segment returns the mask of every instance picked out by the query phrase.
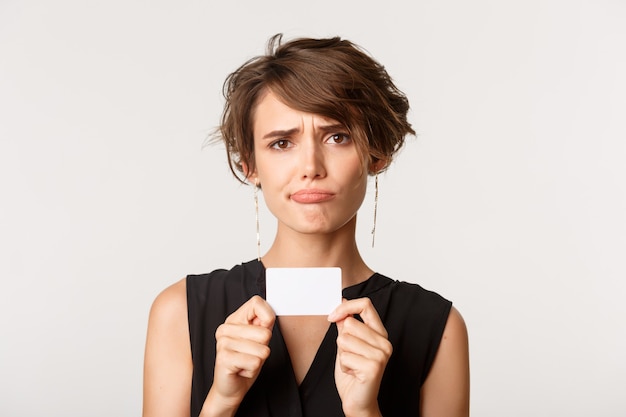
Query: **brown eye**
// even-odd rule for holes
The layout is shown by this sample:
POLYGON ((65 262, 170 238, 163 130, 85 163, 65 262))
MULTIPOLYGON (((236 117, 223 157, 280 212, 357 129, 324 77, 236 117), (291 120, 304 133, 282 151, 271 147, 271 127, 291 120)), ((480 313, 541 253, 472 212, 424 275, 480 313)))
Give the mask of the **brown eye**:
POLYGON ((350 139, 348 135, 344 134, 334 134, 329 137, 328 141, 332 144, 343 144, 348 143, 350 139))
POLYGON ((271 148, 278 149, 286 149, 290 147, 290 143, 288 140, 284 139, 280 139, 273 142, 270 146, 271 148))

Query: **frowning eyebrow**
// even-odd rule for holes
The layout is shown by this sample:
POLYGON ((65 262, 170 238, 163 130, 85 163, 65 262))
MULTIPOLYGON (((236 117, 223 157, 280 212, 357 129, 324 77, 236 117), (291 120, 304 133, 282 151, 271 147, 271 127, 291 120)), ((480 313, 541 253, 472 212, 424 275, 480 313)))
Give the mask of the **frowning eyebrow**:
MULTIPOLYGON (((263 135, 262 140, 279 138, 292 136, 300 131, 299 127, 286 130, 275 130, 263 135)), ((318 126, 316 128, 321 131, 325 133, 334 133, 344 131, 348 129, 345 126, 339 123, 334 124, 318 126)))
POLYGON ((337 133, 347 131, 347 129, 343 124, 337 123, 335 124, 334 124, 318 126, 318 128, 326 133, 337 133))
POLYGON ((275 130, 270 132, 266 134, 262 137, 263 140, 268 139, 272 139, 276 138, 287 137, 299 132, 299 128, 291 128, 293 129, 285 130, 275 130))

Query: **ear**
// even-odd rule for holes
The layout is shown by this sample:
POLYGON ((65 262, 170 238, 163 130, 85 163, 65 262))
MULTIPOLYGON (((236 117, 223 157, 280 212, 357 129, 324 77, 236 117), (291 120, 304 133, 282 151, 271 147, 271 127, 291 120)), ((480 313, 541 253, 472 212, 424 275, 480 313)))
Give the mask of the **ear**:
POLYGON ((376 159, 369 164, 369 173, 373 175, 378 173, 385 169, 387 166, 389 162, 389 160, 385 159, 376 159))
POLYGON ((250 184, 258 185, 258 178, 256 169, 252 171, 251 172, 247 163, 241 162, 241 166, 243 171, 243 174, 250 184))

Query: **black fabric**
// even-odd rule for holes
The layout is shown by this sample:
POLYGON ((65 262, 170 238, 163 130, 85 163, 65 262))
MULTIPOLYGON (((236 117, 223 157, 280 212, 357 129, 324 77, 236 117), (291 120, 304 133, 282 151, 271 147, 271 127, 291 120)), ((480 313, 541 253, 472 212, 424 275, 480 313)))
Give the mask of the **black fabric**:
MULTIPOLYGON (((451 307, 451 303, 435 293, 426 290, 418 285, 393 280, 376 273, 367 280, 343 290, 343 296, 348 299, 369 297, 380 316, 393 346, 393 352, 384 374, 379 393, 379 405, 383 416, 398 416, 419 415, 419 392, 434 360, 451 307)), ((271 353, 258 377, 238 409, 236 416, 275 417, 281 416, 300 417, 325 417, 344 416, 334 380, 337 328, 332 323, 322 342, 311 366, 301 385, 297 385, 286 346, 276 322, 270 344, 271 353)), ((190 336, 193 364, 191 415, 197 417, 212 384, 215 355, 215 332, 228 316, 254 295, 265 296, 265 269, 259 261, 255 260, 236 266, 230 270, 218 270, 202 275, 187 276, 187 295, 190 336)))

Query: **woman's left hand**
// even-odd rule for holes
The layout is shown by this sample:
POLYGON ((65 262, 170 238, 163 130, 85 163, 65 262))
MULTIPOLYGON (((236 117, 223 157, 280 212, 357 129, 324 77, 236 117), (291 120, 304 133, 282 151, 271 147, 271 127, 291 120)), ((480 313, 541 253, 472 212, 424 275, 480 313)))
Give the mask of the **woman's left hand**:
POLYGON ((342 402, 344 413, 348 416, 371 416, 380 415, 377 398, 382 377, 387 363, 392 353, 392 344, 387 340, 388 334, 369 298, 361 298, 353 300, 345 300, 328 317, 329 321, 336 323, 338 331, 337 344, 337 354, 335 368, 335 383, 342 402), (364 322, 352 317, 358 314, 364 322))

